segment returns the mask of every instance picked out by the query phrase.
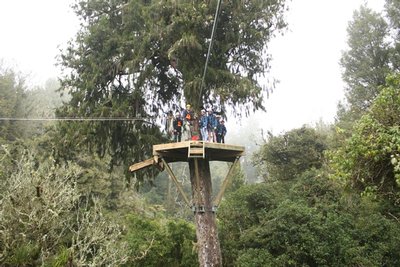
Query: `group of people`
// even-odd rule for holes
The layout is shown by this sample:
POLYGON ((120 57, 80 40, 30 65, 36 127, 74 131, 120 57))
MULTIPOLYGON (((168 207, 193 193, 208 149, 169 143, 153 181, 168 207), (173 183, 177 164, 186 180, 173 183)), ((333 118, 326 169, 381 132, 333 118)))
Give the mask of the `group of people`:
POLYGON ((196 115, 188 104, 181 114, 181 112, 176 112, 175 117, 172 112, 170 112, 167 119, 166 128, 168 134, 174 142, 177 142, 191 140, 201 140, 210 142, 225 143, 225 136, 227 132, 224 119, 220 116, 214 114, 213 110, 210 107, 208 110, 202 109, 200 116, 196 115))
POLYGON ((201 114, 199 122, 200 133, 201 133, 202 140, 211 142, 224 143, 225 143, 225 136, 227 132, 224 119, 214 114, 211 108, 206 111, 205 109, 201 110, 201 114))

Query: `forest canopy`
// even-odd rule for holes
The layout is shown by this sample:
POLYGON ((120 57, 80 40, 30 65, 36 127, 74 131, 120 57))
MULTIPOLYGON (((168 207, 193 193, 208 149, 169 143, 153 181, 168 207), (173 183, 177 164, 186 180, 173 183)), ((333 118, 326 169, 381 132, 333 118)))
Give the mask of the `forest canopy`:
MULTIPOLYGON (((232 107, 237 117, 257 109, 264 109, 262 99, 265 90, 258 81, 259 75, 268 75, 270 60, 267 43, 285 27, 286 1, 224 1, 219 18, 216 37, 204 88, 199 88, 217 1, 121 1, 90 0, 76 2, 74 9, 81 20, 82 28, 61 56, 61 64, 66 71, 59 84, 55 80, 36 90, 27 87, 25 77, 0 64, 0 114, 4 117, 44 114, 50 117, 125 117, 132 121, 39 122, 0 121, 0 266, 198 266, 196 233, 192 210, 188 209, 166 174, 149 171, 146 178, 127 176, 136 181, 136 188, 126 180, 127 166, 151 155, 152 145, 166 140, 156 119, 169 109, 179 108, 182 101, 191 103, 197 109, 206 104, 220 105, 223 112, 232 107), (64 100, 57 95, 61 92, 69 94, 64 100)), ((335 123, 307 125, 277 134, 269 132, 260 136, 261 143, 254 144, 255 126, 251 125, 233 137, 246 142, 246 163, 233 172, 232 181, 216 213, 223 266, 400 266, 400 110, 399 39, 400 4, 393 0, 386 0, 385 12, 378 13, 364 5, 355 11, 348 27, 348 48, 344 51, 340 62, 346 87, 346 98, 339 104, 335 123)), ((229 164, 212 164, 213 190, 217 192, 229 164)), ((173 165, 182 182, 182 188, 189 196, 191 187, 187 164, 173 165)))

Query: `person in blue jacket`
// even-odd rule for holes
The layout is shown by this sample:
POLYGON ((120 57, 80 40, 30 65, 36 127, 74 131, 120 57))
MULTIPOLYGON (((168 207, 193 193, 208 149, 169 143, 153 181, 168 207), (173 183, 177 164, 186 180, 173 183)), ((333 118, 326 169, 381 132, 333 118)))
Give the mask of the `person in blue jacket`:
POLYGON ((216 133, 217 143, 225 143, 225 136, 227 132, 227 131, 226 127, 224 123, 224 119, 221 119, 218 125, 217 126, 216 133))

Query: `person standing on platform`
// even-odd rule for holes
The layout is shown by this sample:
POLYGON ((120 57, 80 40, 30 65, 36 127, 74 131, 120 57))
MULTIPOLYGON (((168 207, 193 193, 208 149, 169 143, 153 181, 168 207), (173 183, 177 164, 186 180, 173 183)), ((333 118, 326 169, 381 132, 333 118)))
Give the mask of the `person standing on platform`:
POLYGON ((182 133, 181 140, 183 141, 187 141, 191 140, 192 136, 192 133, 191 126, 188 121, 184 120, 182 120, 183 122, 182 129, 182 133))
POLYGON ((200 121, 199 119, 199 125, 201 136, 201 140, 206 141, 208 141, 208 119, 206 111, 203 108, 201 111, 200 121))
POLYGON ((224 119, 221 118, 220 122, 219 122, 217 127, 216 132, 217 143, 225 143, 225 136, 227 132, 226 127, 224 124, 224 119))
POLYGON ((191 105, 189 104, 187 104, 185 110, 183 110, 182 115, 183 121, 188 123, 190 127, 190 132, 188 136, 188 141, 189 139, 190 141, 193 130, 193 121, 195 118, 194 113, 191 109, 191 105))
POLYGON ((181 114, 178 112, 177 111, 176 116, 173 122, 174 134, 174 142, 181 142, 182 132, 182 128, 183 122, 181 118, 181 114))
POLYGON ((182 114, 183 120, 187 121, 191 123, 194 119, 194 113, 191 109, 191 105, 189 104, 187 104, 186 107, 187 108, 183 110, 182 114))
POLYGON ((208 117, 207 115, 208 121, 208 132, 209 142, 216 142, 216 132, 215 132, 217 128, 218 122, 217 118, 216 117, 213 113, 212 108, 208 109, 208 117))
POLYGON ((173 123, 175 119, 172 111, 169 111, 167 115, 165 126, 165 130, 168 138, 170 140, 174 140, 174 127, 173 123))

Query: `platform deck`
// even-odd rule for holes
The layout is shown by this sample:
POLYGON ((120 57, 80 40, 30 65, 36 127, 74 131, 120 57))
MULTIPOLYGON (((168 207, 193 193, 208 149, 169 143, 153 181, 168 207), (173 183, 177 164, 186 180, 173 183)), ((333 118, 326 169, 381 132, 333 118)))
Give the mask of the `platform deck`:
POLYGON ((219 161, 234 162, 236 158, 244 155, 245 148, 241 146, 209 142, 199 141, 184 141, 182 142, 170 143, 155 145, 153 145, 153 156, 158 157, 162 157, 167 162, 187 162, 190 157, 189 149, 195 150, 201 147, 205 148, 204 149, 204 158, 210 161, 219 161))

